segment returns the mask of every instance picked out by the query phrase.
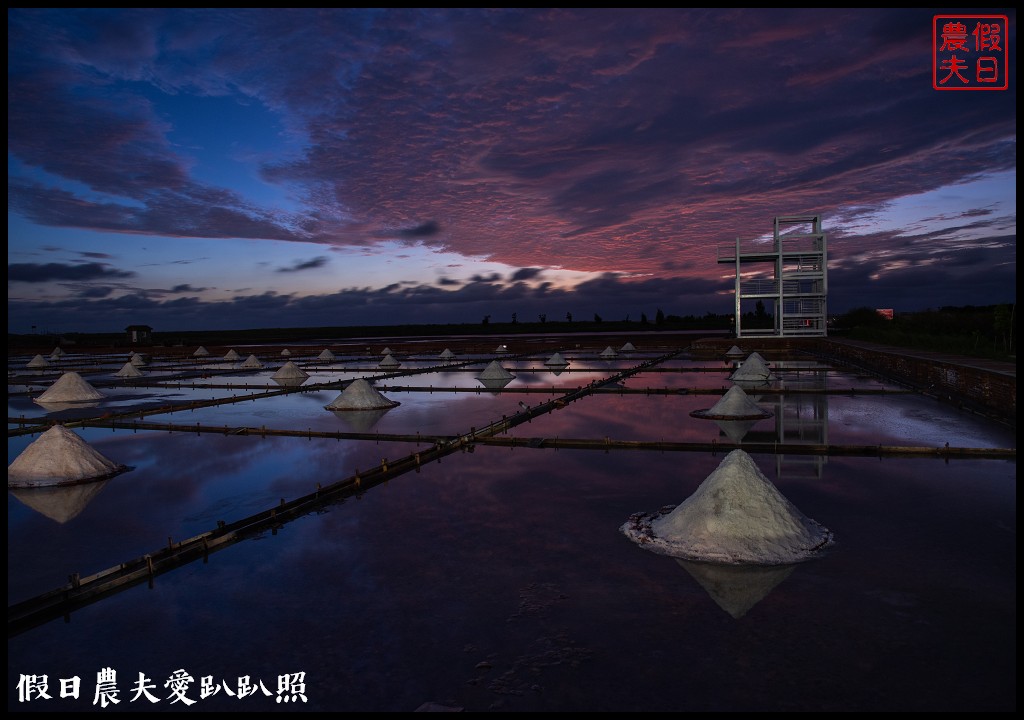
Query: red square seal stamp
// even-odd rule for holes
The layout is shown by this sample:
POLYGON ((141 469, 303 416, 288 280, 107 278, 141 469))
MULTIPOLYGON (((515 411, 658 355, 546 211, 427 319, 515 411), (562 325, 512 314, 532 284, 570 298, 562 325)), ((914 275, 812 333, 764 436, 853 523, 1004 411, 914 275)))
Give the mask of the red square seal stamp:
POLYGON ((1008 86, 1008 18, 1004 15, 981 15, 962 14, 958 15, 934 15, 933 20, 933 87, 937 90, 1006 90, 1008 86))

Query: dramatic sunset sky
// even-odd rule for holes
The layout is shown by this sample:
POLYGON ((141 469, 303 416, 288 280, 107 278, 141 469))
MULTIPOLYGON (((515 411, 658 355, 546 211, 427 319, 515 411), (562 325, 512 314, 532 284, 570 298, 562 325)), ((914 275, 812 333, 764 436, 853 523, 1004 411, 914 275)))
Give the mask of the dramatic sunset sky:
POLYGON ((680 10, 382 9, 376 10, 8 9, 8 312, 10 332, 114 332, 134 323, 169 330, 435 323, 554 319, 630 318, 732 312, 732 266, 716 264, 719 246, 770 233, 773 216, 821 214, 829 245, 830 313, 866 306, 903 310, 1015 302, 1016 176, 1015 10, 972 10, 1010 15, 1008 91, 936 91, 932 85, 932 19, 937 10, 680 10))

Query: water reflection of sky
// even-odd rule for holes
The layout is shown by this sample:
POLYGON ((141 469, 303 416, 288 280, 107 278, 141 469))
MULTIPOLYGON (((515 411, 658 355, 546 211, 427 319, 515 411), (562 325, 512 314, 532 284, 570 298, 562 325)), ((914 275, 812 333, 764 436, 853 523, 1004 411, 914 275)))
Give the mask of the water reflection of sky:
MULTIPOLYGON (((117 667, 124 697, 140 671, 162 684, 176 668, 223 679, 262 678, 273 693, 281 673, 306 672, 307 704, 283 706, 268 698, 195 697, 201 711, 411 711, 430 701, 474 711, 1007 711, 1016 703, 1015 461, 832 457, 803 474, 778 455, 754 454, 754 461, 798 509, 836 533, 837 546, 824 557, 794 567, 760 594, 753 578, 737 577, 743 612, 733 612, 697 578, 714 578, 633 544, 618 529, 631 515, 681 503, 717 468, 725 453, 506 448, 477 445, 339 503, 156 578, 153 589, 140 585, 8 640, 9 711, 89 710, 94 674, 102 667, 117 667), (19 673, 82 678, 87 700, 17 703, 19 673)), ((425 443, 76 428, 92 448, 133 469, 106 482, 73 516, 61 523, 8 493, 8 602, 62 586, 70 573, 92 573, 256 512, 426 447, 425 443)), ((1015 436, 1000 424, 915 395, 811 394, 760 395, 779 414, 754 425, 751 436, 837 444, 1015 447, 1015 436)), ((601 391, 508 431, 515 436, 690 442, 725 441, 715 422, 689 416, 719 400, 719 395, 621 393, 601 391)), ((371 430, 386 434, 457 434, 553 398, 549 393, 492 393, 477 384, 474 372, 434 369, 422 375, 388 379, 383 385, 478 388, 478 392, 383 391, 400 405, 375 418, 371 430)), ((153 423, 357 432, 345 415, 323 409, 341 389, 300 390, 294 393, 145 418, 153 423)), ((545 388, 554 378, 572 388, 607 376, 597 361, 580 375, 547 373, 537 357, 506 365, 518 376, 508 387, 545 388)), ((694 379, 722 384, 728 372, 687 372, 703 364, 682 359, 674 372, 646 372, 627 380, 626 388, 688 388, 694 379)), ((159 396, 205 398, 228 389, 142 389, 134 400, 127 388, 116 403, 148 402, 159 396)), ((828 371, 824 386, 839 389, 857 376, 828 371)), ((10 437, 9 464, 35 438, 10 437)), ((167 699, 145 710, 176 710, 167 699)))

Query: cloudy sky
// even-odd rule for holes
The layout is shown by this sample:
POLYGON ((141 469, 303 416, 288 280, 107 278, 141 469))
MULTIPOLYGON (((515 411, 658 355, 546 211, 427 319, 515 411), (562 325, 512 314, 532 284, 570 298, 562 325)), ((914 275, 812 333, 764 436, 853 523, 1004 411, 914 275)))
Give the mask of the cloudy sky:
POLYGON ((933 89, 932 10, 767 10, 382 9, 376 10, 8 9, 8 315, 10 332, 113 332, 135 323, 168 330, 470 322, 549 319, 615 319, 732 312, 733 267, 717 264, 718 247, 770 234, 775 215, 821 215, 829 244, 830 312, 872 305, 901 311, 1015 301, 1015 10, 987 11, 1010 15, 1008 91, 946 92, 933 89))

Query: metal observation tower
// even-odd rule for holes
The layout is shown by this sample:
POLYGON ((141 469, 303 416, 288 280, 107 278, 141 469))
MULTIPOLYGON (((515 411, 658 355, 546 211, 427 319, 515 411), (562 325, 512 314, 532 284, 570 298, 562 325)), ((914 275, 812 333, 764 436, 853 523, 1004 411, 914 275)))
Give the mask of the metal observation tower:
POLYGON ((737 337, 796 337, 827 336, 827 250, 826 235, 822 231, 820 215, 775 216, 772 237, 742 242, 738 237, 734 245, 728 244, 718 247, 718 263, 735 265, 735 331, 737 337), (767 319, 757 327, 744 327, 743 314, 753 312, 760 301, 771 314, 771 327, 760 327, 768 324, 767 319))

